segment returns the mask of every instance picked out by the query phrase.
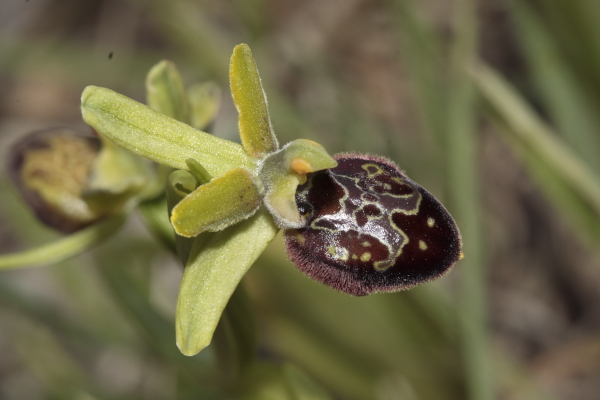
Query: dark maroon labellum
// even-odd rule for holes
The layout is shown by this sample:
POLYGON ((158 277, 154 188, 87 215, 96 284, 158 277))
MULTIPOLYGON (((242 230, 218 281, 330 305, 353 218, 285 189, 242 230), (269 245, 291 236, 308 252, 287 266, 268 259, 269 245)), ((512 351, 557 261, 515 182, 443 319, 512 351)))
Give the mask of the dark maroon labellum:
POLYGON ((360 296, 378 292, 392 292, 409 288, 444 275, 461 256, 461 238, 457 227, 451 216, 440 202, 422 187, 409 179, 393 162, 382 157, 353 154, 341 154, 333 157, 338 161, 338 167, 309 175, 307 182, 299 187, 296 196, 297 205, 306 222, 303 228, 286 230, 285 235, 286 248, 292 262, 310 277, 329 286, 352 295, 360 296))

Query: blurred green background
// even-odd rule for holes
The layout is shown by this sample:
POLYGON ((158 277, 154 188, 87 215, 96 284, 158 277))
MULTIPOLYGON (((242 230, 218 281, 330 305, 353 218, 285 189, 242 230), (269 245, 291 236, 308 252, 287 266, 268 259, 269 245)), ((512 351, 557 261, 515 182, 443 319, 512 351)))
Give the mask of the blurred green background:
MULTIPOLYGON (((287 261, 280 238, 274 241, 244 279, 249 311, 255 317, 259 360, 307 375, 334 399, 414 400, 419 399, 598 399, 600 379, 600 145, 600 2, 587 0, 298 0, 1 0, 0 5, 0 156, 3 162, 13 140, 33 130, 61 126, 85 129, 79 110, 79 96, 86 85, 104 86, 143 102, 146 71, 163 58, 175 61, 186 83, 213 80, 223 88, 223 103, 213 131, 216 135, 237 141, 235 109, 228 93, 228 59, 235 44, 248 43, 253 50, 267 94, 275 131, 282 143, 301 137, 318 141, 331 152, 354 151, 387 155, 444 203, 456 219, 463 235, 465 257, 448 277, 407 292, 353 298, 308 280, 287 261)), ((210 347, 194 358, 183 357, 175 346, 173 318, 181 267, 147 232, 139 219, 131 218, 125 229, 95 250, 56 265, 0 272, 0 399, 165 399, 282 398, 266 378, 254 377, 240 395, 230 392, 235 383, 223 380, 210 347)), ((30 248, 60 237, 33 219, 2 171, 0 175, 0 254, 30 248)), ((315 391, 314 397, 291 390, 293 399, 327 399, 315 391)))

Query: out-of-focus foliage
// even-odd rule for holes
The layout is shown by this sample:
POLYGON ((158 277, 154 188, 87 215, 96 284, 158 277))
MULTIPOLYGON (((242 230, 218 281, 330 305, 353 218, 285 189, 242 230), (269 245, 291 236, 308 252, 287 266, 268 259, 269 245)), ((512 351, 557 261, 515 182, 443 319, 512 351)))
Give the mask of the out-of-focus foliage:
MULTIPOLYGON (((254 331, 264 369, 258 368, 250 380, 239 383, 250 397, 284 394, 293 398, 328 398, 314 384, 340 399, 594 399, 600 389, 600 360, 597 355, 600 306, 600 281, 598 188, 600 169, 600 24, 600 4, 590 0, 392 1, 224 1, 7 0, 0 2, 0 157, 3 161, 10 143, 29 131, 57 126, 82 126, 78 96, 87 84, 109 87, 143 102, 147 69, 163 58, 172 59, 188 82, 213 80, 226 89, 229 54, 234 45, 245 41, 253 49, 269 99, 269 111, 282 144, 299 137, 317 140, 330 151, 366 151, 388 156, 446 204, 464 234, 465 258, 445 280, 406 292, 352 299, 306 279, 287 262, 277 238, 245 277, 246 307, 230 309, 234 332, 254 331), (238 315, 254 316, 254 326, 238 315)), ((95 251, 50 267, 0 273, 0 397, 9 399, 84 398, 103 399, 228 398, 238 373, 222 360, 247 358, 235 353, 237 336, 189 359, 175 348, 173 322, 176 291, 182 272, 177 261, 134 220, 124 230, 95 251)), ((59 237, 36 222, 2 173, 0 177, 0 252, 7 253, 45 243, 59 237)), ((225 96, 213 133, 233 141, 237 136, 236 112, 229 96, 225 96)), ((232 328, 222 319, 223 338, 232 328)))

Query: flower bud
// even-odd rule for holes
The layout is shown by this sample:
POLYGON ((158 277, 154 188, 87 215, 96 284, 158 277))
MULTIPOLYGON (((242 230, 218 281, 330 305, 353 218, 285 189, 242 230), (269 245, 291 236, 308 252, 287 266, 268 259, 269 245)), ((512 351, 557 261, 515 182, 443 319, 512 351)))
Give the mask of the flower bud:
POLYGON ((100 150, 100 140, 92 135, 87 135, 65 128, 55 128, 33 132, 23 138, 12 146, 12 150, 9 154, 7 166, 10 177, 25 201, 40 221, 53 228, 65 233, 70 233, 88 226, 103 216, 91 209, 82 197, 92 165, 100 150))

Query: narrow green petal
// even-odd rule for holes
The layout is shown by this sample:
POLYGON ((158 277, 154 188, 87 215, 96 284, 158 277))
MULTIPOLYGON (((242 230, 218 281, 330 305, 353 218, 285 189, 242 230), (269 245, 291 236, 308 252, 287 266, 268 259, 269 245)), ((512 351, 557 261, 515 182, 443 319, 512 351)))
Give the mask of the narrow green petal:
POLYGON ((149 72, 146 79, 147 103, 149 107, 163 114, 185 123, 190 123, 190 107, 185 89, 179 72, 174 63, 164 60, 154 66, 149 72))
POLYGON ((212 177, 200 163, 193 159, 187 159, 186 162, 189 171, 194 177, 198 182, 200 184, 205 184, 211 181, 212 177))
POLYGON ((187 171, 179 170, 175 170, 169 174, 166 188, 166 192, 169 205, 168 208, 169 212, 185 197, 194 191, 200 184, 193 174, 187 171))
POLYGON ((234 48, 230 64, 230 84, 233 99, 239 114, 239 130, 242 143, 249 155, 259 158, 278 149, 278 143, 273 130, 268 112, 266 96, 264 92, 256 65, 249 47, 245 44, 240 44, 234 48))
POLYGON ((242 168, 237 168, 229 171, 223 175, 212 180, 208 183, 200 186, 194 191, 180 201, 172 210, 171 221, 176 233, 185 237, 193 237, 205 231, 219 231, 250 217, 258 210, 261 201, 259 193, 253 182, 251 174, 242 168))
POLYGON ((116 232, 123 224, 126 218, 126 215, 117 215, 107 218, 88 227, 57 241, 29 250, 17 253, 6 254, 0 255, 0 269, 11 269, 31 266, 52 264, 74 256, 83 252, 96 245, 116 232))
POLYGON ((189 356, 197 354, 210 343, 220 317, 228 301, 242 277, 274 237, 278 230, 271 217, 264 208, 251 218, 222 231, 212 234, 208 241, 201 240, 194 244, 180 287, 176 315, 176 330, 177 344, 182 353, 189 356))
POLYGON ((248 156, 240 145, 197 130, 188 125, 161 114, 142 104, 108 89, 89 86, 82 93, 82 114, 85 121, 97 131, 123 148, 159 163, 178 169, 187 170, 186 160, 192 158, 200 162, 212 176, 219 176, 235 166, 253 170, 255 161, 248 156))
POLYGON ((190 124, 197 129, 204 130, 213 122, 217 115, 220 107, 221 99, 221 89, 213 82, 204 82, 206 83, 194 84, 188 88, 187 93, 190 105, 190 124))

